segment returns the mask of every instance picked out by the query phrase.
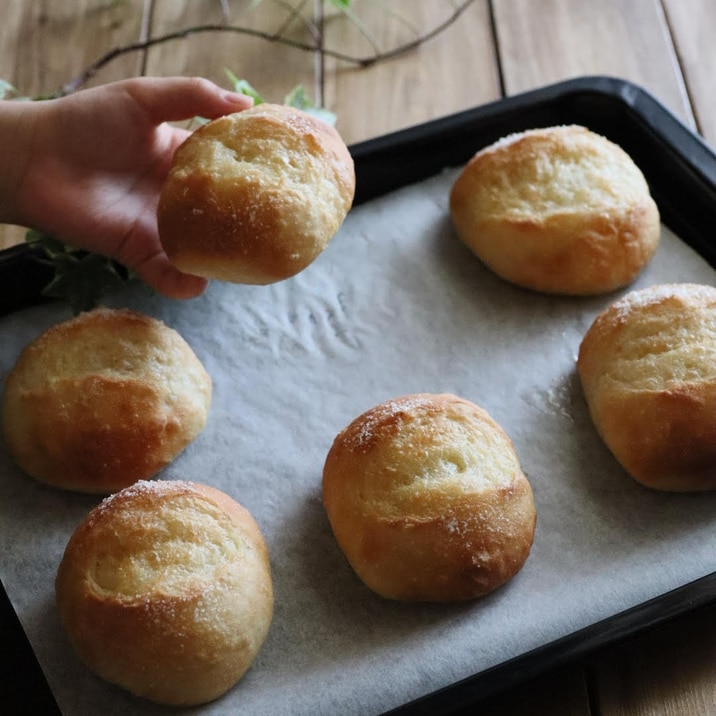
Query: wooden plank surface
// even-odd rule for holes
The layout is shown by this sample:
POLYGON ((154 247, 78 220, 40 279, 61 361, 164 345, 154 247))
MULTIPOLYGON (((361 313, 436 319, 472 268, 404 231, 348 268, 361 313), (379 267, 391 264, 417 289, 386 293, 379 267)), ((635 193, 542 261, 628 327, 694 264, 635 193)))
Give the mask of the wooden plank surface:
MULTIPOLYGON (((327 56, 325 66, 325 102, 338 116, 338 128, 349 144, 400 129, 500 98, 499 78, 487 0, 478 0, 471 4, 460 18, 437 36, 408 53, 366 69, 327 56)), ((388 3, 374 3, 367 0, 357 0, 354 4, 355 13, 364 21, 369 39, 346 19, 335 19, 325 25, 326 48, 340 50, 354 57, 370 57, 377 52, 384 53, 413 41, 449 20, 456 4, 429 0, 394 0, 388 3)))
MULTIPOLYGON (((145 4, 140 0, 124 0, 118 3, 105 0, 6 0, 2 5, 3 19, 0 25, 0 77, 14 84, 20 92, 29 96, 47 95, 55 93, 108 50, 140 39, 145 4)), ((141 67, 141 56, 130 55, 118 59, 104 68, 89 82, 88 86, 136 75, 141 67)))
MULTIPOLYGON (((318 64, 313 53, 238 34, 204 33, 119 58, 97 73, 90 85, 139 74, 200 74, 228 87, 224 67, 251 81, 268 100, 279 101, 295 84, 302 83, 338 115, 338 127, 349 144, 499 98, 502 91, 513 94, 574 76, 600 73, 622 77, 644 86, 690 126, 696 127, 712 145, 716 143, 716 85, 711 78, 716 30, 716 3, 706 0, 584 0, 475 0, 455 24, 412 52, 365 69, 329 56, 318 64)), ((315 40, 309 25, 300 18, 289 19, 287 3, 265 0, 257 7, 247 0, 5 0, 0 28, 0 75, 29 96, 54 92, 111 48, 139 40, 145 27, 155 36, 199 24, 228 22, 271 33, 280 30, 290 39, 308 43, 315 40)), ((711 715, 716 712, 712 668, 716 655, 716 607, 594 656, 587 673, 578 664, 529 684, 490 704, 480 713, 509 716, 513 714, 594 716, 589 703, 596 704, 600 716, 711 715)), ((358 57, 388 51, 440 25, 459 3, 430 0, 354 0, 353 9, 365 23, 364 31, 346 19, 327 12, 323 24, 325 46, 358 57)), ((22 234, 0 227, 0 247, 22 234)), ((304 16, 312 19, 317 6, 310 0, 302 5, 304 16)))
POLYGON ((494 0, 494 11, 498 45, 506 93, 510 95, 557 81, 585 75, 609 75, 633 81, 646 89, 691 127, 695 126, 692 112, 674 48, 659 0, 538 0, 494 0))
POLYGON ((594 671, 600 716, 713 716, 716 712, 716 680, 713 675, 716 662, 716 608, 712 607, 685 617, 609 651, 596 661, 594 671))
MULTIPOLYGON (((218 31, 192 35, 184 39, 153 47, 148 51, 146 75, 202 75, 225 87, 232 86, 225 73, 226 68, 239 78, 248 80, 266 100, 281 103, 285 94, 301 83, 315 97, 315 53, 248 35, 218 31)), ((221 4, 215 0, 154 0, 151 24, 153 36, 159 36, 185 28, 224 23, 272 34, 280 32, 282 36, 308 45, 314 42, 309 25, 299 17, 295 18, 287 5, 266 0, 257 8, 249 0, 227 3, 228 17, 224 18, 221 4)), ((313 4, 308 2, 302 17, 310 22, 313 18, 313 4)))
POLYGON ((686 86, 692 103, 698 130, 712 147, 716 147, 716 81, 714 81, 714 60, 716 37, 716 2, 703 2, 703 0, 663 0, 667 17, 674 40, 675 48, 684 73, 686 86))

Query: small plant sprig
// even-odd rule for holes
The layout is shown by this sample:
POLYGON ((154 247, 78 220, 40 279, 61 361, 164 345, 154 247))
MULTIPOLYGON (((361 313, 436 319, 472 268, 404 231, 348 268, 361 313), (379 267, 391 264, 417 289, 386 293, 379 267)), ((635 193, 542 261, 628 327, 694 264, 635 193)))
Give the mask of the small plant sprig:
MULTIPOLYGON (((298 84, 288 93, 283 97, 283 104, 300 109, 317 117, 328 124, 334 126, 337 120, 336 114, 322 107, 317 106, 309 96, 305 88, 302 84, 298 84)), ((234 91, 250 96, 254 101, 254 105, 258 105, 267 102, 252 85, 247 80, 238 78, 231 70, 225 68, 225 74, 233 86, 234 91)))
POLYGON ((64 300, 68 304, 75 315, 96 307, 104 295, 123 286, 135 277, 133 273, 116 262, 98 254, 76 249, 44 233, 32 229, 27 231, 25 240, 39 255, 38 260, 52 267, 54 274, 52 280, 42 289, 42 296, 64 300))

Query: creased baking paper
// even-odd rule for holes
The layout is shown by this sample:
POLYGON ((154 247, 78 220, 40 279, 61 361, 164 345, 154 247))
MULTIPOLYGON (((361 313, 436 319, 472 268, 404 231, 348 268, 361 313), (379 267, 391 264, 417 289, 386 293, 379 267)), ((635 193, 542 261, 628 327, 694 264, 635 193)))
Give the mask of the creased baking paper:
MULTIPOLYGON (((324 255, 297 277, 265 288, 213 283, 203 297, 187 302, 168 301, 134 285, 106 303, 130 307, 164 320, 186 338, 213 377, 214 394, 207 428, 160 477, 204 481, 225 491, 251 511, 264 533, 270 551, 275 591, 275 615, 267 641, 250 671, 226 696, 190 713, 215 714, 376 714, 446 686, 716 570, 716 495, 670 495, 649 491, 628 478, 598 438, 590 422, 574 368, 580 340, 596 314, 624 292, 589 299, 549 297, 519 289, 493 276, 455 237, 448 215, 448 193, 456 174, 451 171, 354 209, 324 255), (336 433, 363 411, 386 399, 413 392, 453 392, 486 408, 510 435, 535 494, 539 519, 532 553, 522 571, 502 589, 478 601, 455 605, 408 605, 382 600, 360 584, 335 544, 320 498, 323 461, 336 433)), ((168 712, 97 679, 75 658, 60 626, 54 604, 54 576, 69 535, 99 498, 47 488, 18 471, 0 444, 0 575, 65 716, 89 714, 151 714, 168 712)), ((632 288, 667 282, 714 283, 714 269, 666 230, 656 256, 632 288)), ((50 304, 0 319, 0 374, 7 375, 22 348, 42 330, 70 316, 66 307, 50 304)))

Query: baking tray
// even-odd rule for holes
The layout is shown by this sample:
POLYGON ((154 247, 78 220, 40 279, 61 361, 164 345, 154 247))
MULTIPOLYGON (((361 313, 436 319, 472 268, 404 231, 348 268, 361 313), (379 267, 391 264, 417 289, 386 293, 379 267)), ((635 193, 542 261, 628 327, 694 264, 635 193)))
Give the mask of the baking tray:
MULTIPOLYGON (((644 90, 628 82, 608 77, 589 77, 559 83, 352 146, 357 178, 356 206, 464 163, 480 148, 509 133, 534 127, 574 123, 582 124, 620 144, 643 170, 660 210, 663 223, 715 267, 716 244, 712 239, 712 228, 716 223, 716 157, 709 147, 644 90)), ((525 681, 681 615, 716 601, 716 574, 711 574, 450 686, 389 712, 397 714, 458 714, 525 681)), ((3 700, 12 713, 60 713, 3 588, 0 597, 0 629, 5 638, 6 654, 14 655, 4 669, 3 700)), ((0 251, 0 316, 43 300, 41 290, 49 278, 48 269, 28 245, 0 251)))

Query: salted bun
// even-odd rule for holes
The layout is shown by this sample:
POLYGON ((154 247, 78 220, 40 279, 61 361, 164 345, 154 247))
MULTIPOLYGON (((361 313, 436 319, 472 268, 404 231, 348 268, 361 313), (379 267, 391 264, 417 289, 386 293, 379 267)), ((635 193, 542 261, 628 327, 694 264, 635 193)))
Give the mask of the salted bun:
POLYGON ((179 333, 157 319, 129 310, 99 308, 48 328, 25 348, 6 379, 2 410, 5 441, 8 451, 19 467, 32 477, 55 487, 90 493, 109 493, 153 476, 175 459, 204 428, 211 403, 212 381, 195 353, 179 333))
POLYGON ((584 336, 580 346, 577 367, 593 424, 614 456, 634 479, 651 488, 669 491, 700 491, 716 489, 716 287, 691 284, 655 285, 629 293, 599 314, 584 336))
POLYGON ((337 435, 325 461, 323 476, 323 500, 335 538, 355 573, 368 587, 383 597, 404 601, 453 602, 475 598, 491 592, 512 578, 523 566, 531 550, 535 531, 536 513, 531 487, 522 471, 511 440, 487 412, 470 402, 450 394, 413 394, 390 400, 363 413, 337 435))
POLYGON ((107 498, 88 514, 71 536, 58 569, 55 586, 58 613, 71 644, 87 667, 104 679, 139 696, 164 704, 179 705, 201 704, 216 699, 237 683, 254 661, 268 633, 273 613, 273 595, 268 553, 258 525, 248 511, 224 492, 196 482, 144 480, 107 498))
POLYGON ((339 133, 332 127, 309 113, 284 105, 260 104, 248 110, 219 118, 199 128, 176 151, 171 169, 162 189, 157 212, 160 239, 171 261, 182 271, 212 279, 249 284, 268 284, 290 277, 306 268, 325 248, 340 227, 352 204, 355 190, 355 178, 353 160, 339 133))
POLYGON ((450 198, 450 210, 458 236, 484 264, 504 279, 526 288, 547 293, 574 295, 589 295, 610 292, 633 281, 655 253, 660 237, 659 213, 642 172, 624 150, 606 138, 580 126, 569 125, 535 129, 510 135, 479 151, 465 166, 452 187, 450 198))

